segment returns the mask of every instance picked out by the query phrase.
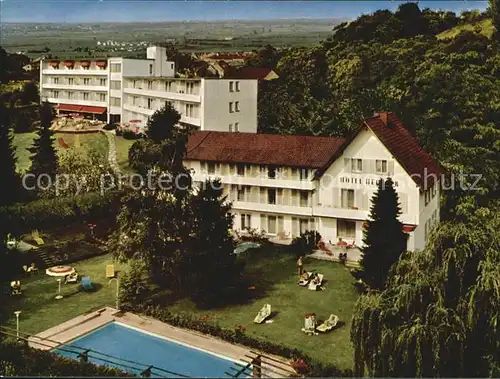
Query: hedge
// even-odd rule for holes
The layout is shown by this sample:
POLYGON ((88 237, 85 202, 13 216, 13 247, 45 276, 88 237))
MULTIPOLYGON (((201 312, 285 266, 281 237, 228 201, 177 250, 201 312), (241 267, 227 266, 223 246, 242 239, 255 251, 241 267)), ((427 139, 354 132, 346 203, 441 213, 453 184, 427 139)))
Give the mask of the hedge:
POLYGON ((112 214, 118 212, 120 203, 121 192, 117 191, 110 191, 102 195, 99 193, 90 193, 72 197, 61 197, 57 198, 36 200, 28 203, 20 203, 5 207, 0 207, 0 220, 8 225, 12 234, 17 235, 28 232, 34 229, 47 229, 64 226, 76 221, 93 221, 108 217, 112 214))
POLYGON ((32 348, 23 343, 2 342, 0 345, 0 376, 16 376, 21 377, 36 376, 59 377, 119 377, 134 376, 118 369, 105 366, 100 366, 90 363, 84 363, 68 358, 62 357, 50 352, 32 348))
POLYGON ((307 356, 299 350, 259 339, 246 335, 242 329, 238 328, 234 330, 221 327, 217 325, 207 323, 199 319, 186 315, 174 314, 158 306, 140 304, 133 306, 128 306, 126 310, 145 315, 177 327, 193 330, 219 338, 230 343, 243 345, 266 353, 279 356, 290 359, 302 358, 308 364, 309 368, 308 377, 353 377, 353 371, 349 369, 345 370, 340 369, 332 365, 325 365, 307 356))

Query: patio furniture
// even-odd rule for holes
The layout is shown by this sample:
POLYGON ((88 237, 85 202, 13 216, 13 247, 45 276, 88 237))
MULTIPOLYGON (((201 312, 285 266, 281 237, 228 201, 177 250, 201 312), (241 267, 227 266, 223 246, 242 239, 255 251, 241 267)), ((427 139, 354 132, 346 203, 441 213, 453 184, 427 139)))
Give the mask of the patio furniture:
POLYGON ((106 266, 106 278, 111 279, 109 278, 114 278, 116 274, 115 269, 113 264, 106 266))
POLYGON ((305 272, 301 277, 298 283, 299 285, 304 287, 308 285, 313 275, 313 272, 305 272))
POLYGON ((311 290, 315 291, 320 290, 322 289, 322 285, 324 276, 323 274, 317 274, 309 283, 308 289, 311 290))
POLYGON ((29 274, 38 274, 39 272, 38 268, 36 267, 35 263, 31 263, 30 267, 27 268, 26 272, 29 274))
POLYGON ((81 281, 81 285, 83 290, 88 291, 89 291, 93 290, 93 286, 90 277, 83 277, 81 281))
POLYGON ((54 297, 58 300, 63 299, 63 295, 61 293, 61 285, 62 279, 67 277, 67 276, 72 274, 76 271, 73 267, 69 266, 63 266, 59 265, 61 266, 57 266, 51 267, 46 269, 46 274, 50 276, 55 277, 57 278, 58 286, 58 293, 56 297, 54 297))
POLYGON ((322 332, 327 332, 333 329, 337 324, 339 320, 339 317, 333 314, 331 314, 327 320, 326 320, 320 325, 316 328, 317 331, 322 332))
POLYGON ((265 304, 256 316, 253 321, 255 323, 260 324, 264 322, 271 314, 271 305, 269 304, 265 304))
POLYGON ((66 275, 65 282, 66 284, 71 283, 76 283, 78 282, 78 278, 79 276, 77 272, 76 271, 71 274, 67 276, 66 275))
POLYGON ((21 284, 22 283, 18 280, 14 281, 12 281, 10 285, 11 285, 11 295, 15 296, 18 295, 22 295, 21 284))
POLYGON ((33 230, 32 233, 32 237, 35 242, 39 245, 44 245, 44 242, 42 238, 41 238, 38 230, 33 230))

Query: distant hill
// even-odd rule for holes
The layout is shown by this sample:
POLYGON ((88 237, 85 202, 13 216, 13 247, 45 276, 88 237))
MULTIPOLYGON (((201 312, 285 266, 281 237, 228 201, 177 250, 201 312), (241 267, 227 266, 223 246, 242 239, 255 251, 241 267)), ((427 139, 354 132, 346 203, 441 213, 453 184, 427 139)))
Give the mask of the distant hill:
POLYGON ((482 34, 490 38, 492 36, 494 29, 491 19, 486 19, 475 23, 459 25, 450 29, 446 30, 443 32, 437 35, 437 39, 446 39, 453 38, 463 31, 473 31, 477 30, 482 34))

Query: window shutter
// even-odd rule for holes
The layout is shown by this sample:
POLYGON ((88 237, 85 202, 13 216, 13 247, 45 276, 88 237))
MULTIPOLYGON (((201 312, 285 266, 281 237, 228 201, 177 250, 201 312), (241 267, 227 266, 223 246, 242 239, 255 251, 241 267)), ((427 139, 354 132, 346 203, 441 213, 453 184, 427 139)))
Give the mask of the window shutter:
POLYGON ((298 223, 298 219, 294 217, 292 217, 292 235, 293 237, 298 236, 299 232, 298 223))
POLYGON ((352 168, 351 165, 351 158, 344 158, 344 170, 346 173, 350 173, 352 171, 351 168, 352 168))
POLYGON ((283 190, 282 188, 278 188, 276 192, 276 204, 280 205, 283 204, 283 190))
POLYGON ((281 171, 281 178, 279 179, 285 179, 283 180, 289 179, 290 171, 289 173, 289 168, 287 167, 283 167, 281 171))
POLYGON ((267 203, 267 192, 265 188, 260 188, 260 203, 267 203))
POLYGON ((232 175, 236 175, 236 168, 235 164, 230 164, 229 167, 229 174, 232 175))
POLYGON ((266 231, 267 233, 267 219, 266 215, 261 214, 260 217, 260 227, 262 231, 266 231))
POLYGON ((369 210, 370 198, 370 194, 368 193, 364 193, 362 197, 362 202, 361 209, 365 210, 369 210))
POLYGON ((363 197, 364 194, 362 189, 357 189, 359 190, 355 190, 355 196, 354 203, 354 207, 357 207, 358 209, 362 209, 363 197))
POLYGON ((283 216, 278 216, 278 228, 277 232, 279 233, 284 232, 284 220, 283 216))
POLYGON ((340 192, 339 188, 335 187, 333 188, 332 189, 332 205, 335 207, 340 207, 340 192))
POLYGON ((233 185, 231 185, 230 188, 230 199, 232 202, 237 201, 237 186, 233 185))
POLYGON ((394 175, 394 160, 389 160, 387 164, 388 170, 388 175, 390 176, 394 175))
POLYGON ((367 164, 366 170, 365 172, 369 174, 375 174, 376 172, 376 160, 366 160, 366 166, 367 164))
POLYGON ((229 167, 227 164, 221 164, 221 175, 224 176, 228 175, 229 167))

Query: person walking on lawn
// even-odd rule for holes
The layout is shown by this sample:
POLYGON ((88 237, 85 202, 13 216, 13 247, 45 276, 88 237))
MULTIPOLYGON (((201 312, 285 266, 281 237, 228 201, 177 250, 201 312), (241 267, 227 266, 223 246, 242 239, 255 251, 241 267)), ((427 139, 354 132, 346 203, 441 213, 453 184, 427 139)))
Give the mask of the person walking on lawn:
POLYGON ((297 262, 297 267, 298 269, 299 281, 303 273, 303 263, 302 256, 299 256, 297 262))

